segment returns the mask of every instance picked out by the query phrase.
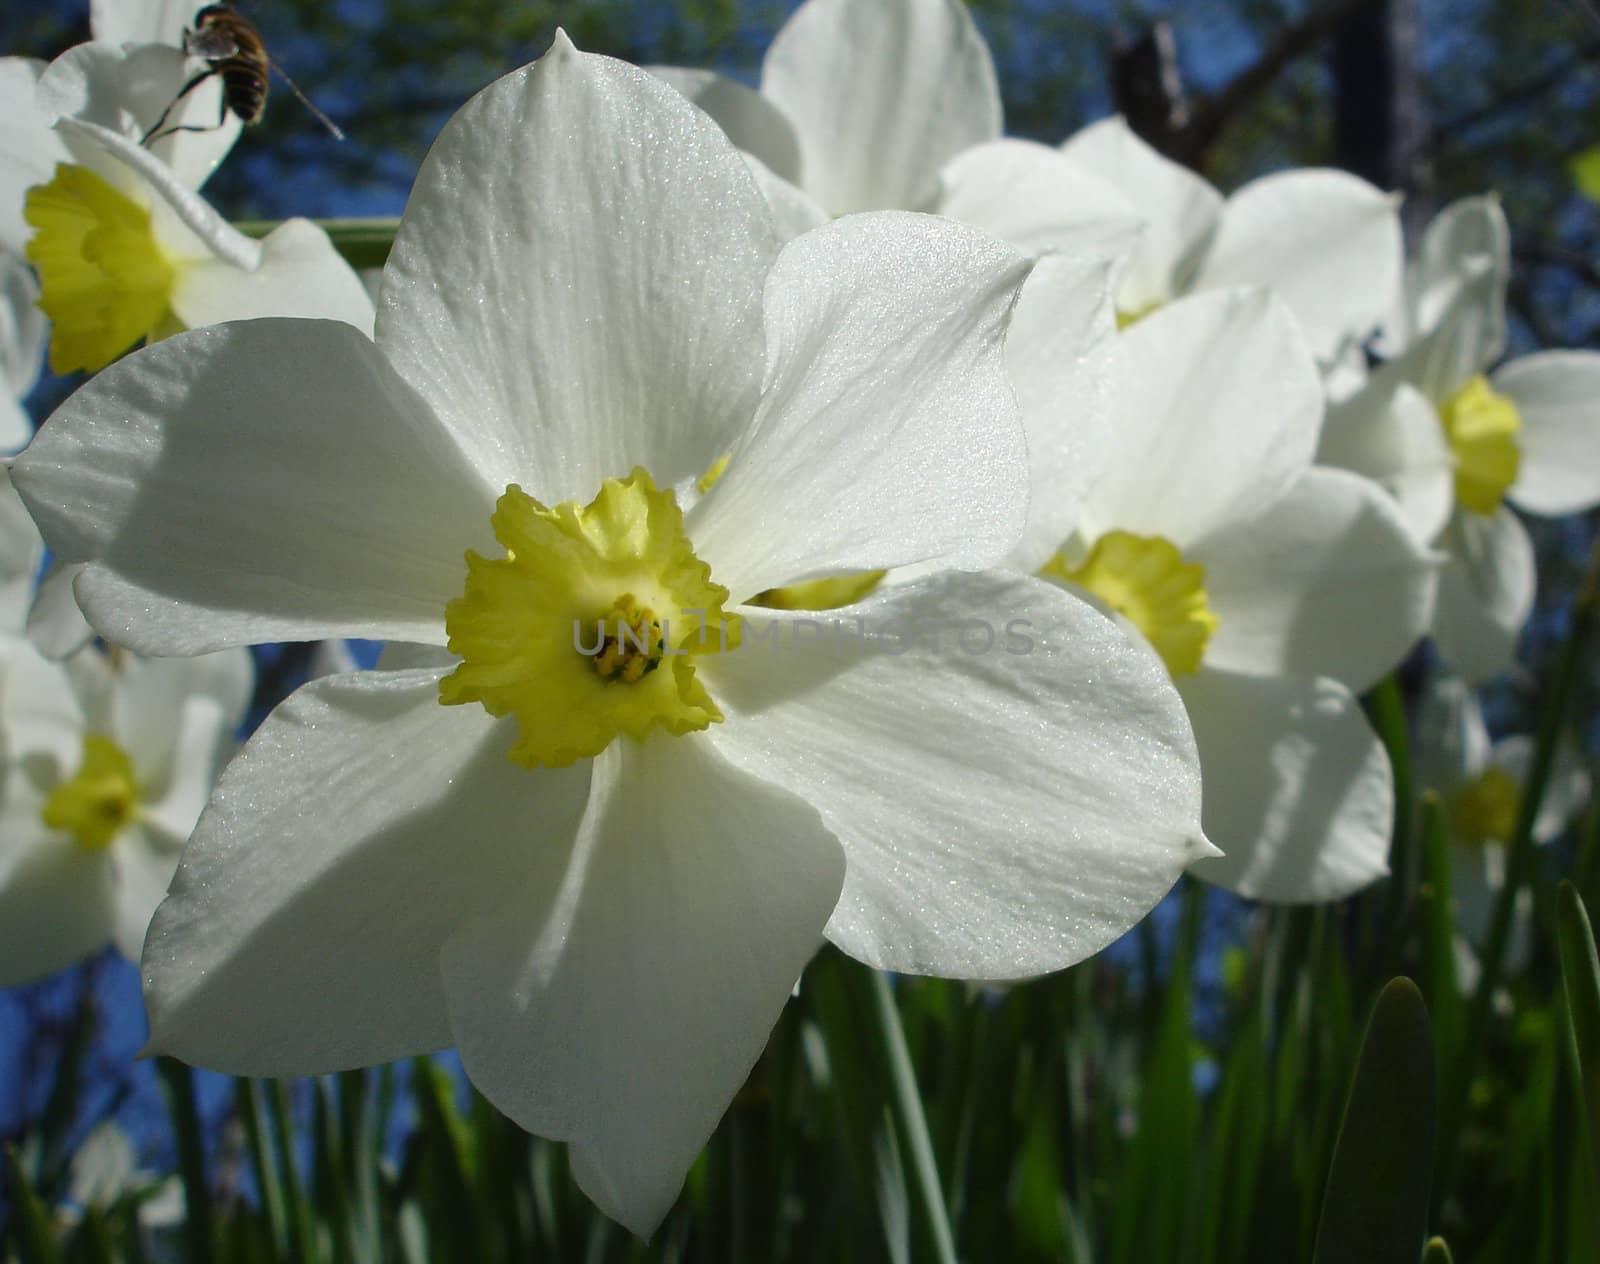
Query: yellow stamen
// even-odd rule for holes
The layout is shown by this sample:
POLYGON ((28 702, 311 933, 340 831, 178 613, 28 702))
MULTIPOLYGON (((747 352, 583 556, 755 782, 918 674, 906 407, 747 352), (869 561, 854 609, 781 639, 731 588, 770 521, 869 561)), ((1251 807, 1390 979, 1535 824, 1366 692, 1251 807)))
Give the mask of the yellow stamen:
POLYGON ((1159 309, 1164 305, 1158 300, 1154 300, 1136 308, 1130 309, 1117 308, 1115 315, 1118 332, 1124 331, 1159 309))
POLYGON ((1145 537, 1118 530, 1102 536, 1079 565, 1071 566, 1059 551, 1041 570, 1040 574, 1063 579, 1090 591, 1135 625, 1151 643, 1174 676, 1194 673, 1199 669, 1207 643, 1219 624, 1208 604, 1204 583, 1204 568, 1198 563, 1186 563, 1176 545, 1162 537, 1145 537))
POLYGON ((469 551, 464 593, 445 607, 450 649, 464 660, 440 685, 440 701, 447 706, 479 701, 492 716, 515 715, 520 733, 509 758, 526 766, 564 766, 599 753, 621 733, 641 741, 658 727, 674 735, 700 730, 724 718, 695 675, 693 657, 738 647, 738 622, 722 612, 729 592, 711 581, 709 568, 693 554, 674 493, 657 489, 642 467, 625 480, 608 480, 587 507, 570 500, 549 509, 512 484, 500 499, 491 521, 506 557, 489 560, 469 551))
POLYGON ((1493 514, 1516 479, 1521 461, 1517 437, 1522 425, 1513 400, 1493 389, 1485 377, 1478 374, 1441 406, 1441 420, 1456 462, 1455 493, 1457 502, 1470 511, 1485 515, 1493 514))
POLYGON ((137 816, 139 809, 139 793, 133 767, 126 753, 111 738, 90 733, 85 737, 82 764, 75 775, 57 785, 47 799, 42 811, 43 822, 48 828, 72 833, 81 845, 92 848, 107 847, 119 831, 137 816))
POLYGON ((24 217, 36 231, 25 248, 41 279, 40 307, 53 321, 49 360, 53 371, 99 370, 138 342, 171 325, 170 300, 175 272, 152 236, 150 213, 87 168, 60 163, 51 182, 27 190, 24 217))
POLYGON ((1509 844, 1514 833, 1521 804, 1521 789, 1516 779, 1503 768, 1490 766, 1450 795, 1448 810, 1452 829, 1456 836, 1465 840, 1509 844))

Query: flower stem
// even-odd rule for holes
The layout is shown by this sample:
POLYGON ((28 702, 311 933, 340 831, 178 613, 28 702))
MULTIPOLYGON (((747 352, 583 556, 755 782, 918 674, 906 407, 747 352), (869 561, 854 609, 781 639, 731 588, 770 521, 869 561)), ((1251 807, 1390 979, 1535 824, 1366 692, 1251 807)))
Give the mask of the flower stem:
POLYGON ((843 960, 844 973, 859 1012, 870 1017, 869 1038, 882 1065, 890 1092, 888 1106, 906 1158, 915 1192, 914 1202, 923 1214, 925 1230, 938 1264, 956 1264, 957 1255, 928 1125, 893 991, 885 974, 851 960, 843 960))
POLYGON ((206 1174, 202 1131, 195 1094, 192 1071, 187 1065, 172 1058, 162 1057, 157 1060, 158 1069, 169 1093, 176 1133, 180 1170, 186 1205, 184 1232, 186 1243, 186 1258, 196 1264, 208 1264, 214 1257, 214 1240, 210 1192, 206 1174))
POLYGON ((1543 701, 1531 767, 1522 792, 1516 825, 1508 850, 1503 884, 1497 894, 1480 963, 1480 975, 1467 1012, 1459 1060, 1448 1083, 1441 1114, 1440 1152, 1437 1165, 1436 1200, 1454 1187, 1462 1133, 1473 1080, 1486 1043, 1494 993, 1499 984, 1513 926, 1517 895, 1529 878, 1534 859, 1533 828, 1554 767, 1556 753, 1567 714, 1581 678, 1585 654, 1600 599, 1600 541, 1597 537, 1573 606, 1571 627, 1543 701))

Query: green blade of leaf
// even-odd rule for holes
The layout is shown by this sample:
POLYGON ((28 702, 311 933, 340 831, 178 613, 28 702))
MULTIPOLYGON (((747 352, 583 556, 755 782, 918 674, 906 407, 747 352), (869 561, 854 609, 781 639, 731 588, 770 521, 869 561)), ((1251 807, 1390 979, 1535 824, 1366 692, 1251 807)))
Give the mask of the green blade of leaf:
POLYGON ((27 1175, 14 1147, 9 1144, 3 1147, 4 1168, 14 1204, 11 1231, 18 1250, 20 1264, 59 1264, 62 1258, 53 1234, 48 1212, 27 1175))
POLYGON ((1426 1235, 1435 1127, 1435 1066, 1429 1018, 1422 996, 1410 979, 1393 979, 1380 993, 1366 1031, 1330 1169, 1317 1236, 1314 1264, 1415 1264, 1426 1235))
MULTIPOLYGON (((1600 957, 1590 922, 1575 886, 1564 880, 1560 885, 1557 903, 1557 930, 1565 999, 1569 1017, 1571 1036, 1569 1057, 1579 1098, 1583 1105, 1591 1170, 1600 1169, 1600 957)), ((1600 1187, 1591 1194, 1600 1199, 1600 1187)))

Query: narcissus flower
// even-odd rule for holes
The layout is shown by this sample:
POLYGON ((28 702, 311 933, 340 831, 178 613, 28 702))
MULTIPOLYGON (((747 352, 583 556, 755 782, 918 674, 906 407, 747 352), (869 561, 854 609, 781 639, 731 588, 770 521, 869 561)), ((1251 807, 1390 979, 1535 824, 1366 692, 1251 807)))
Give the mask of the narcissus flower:
POLYGON ((20 58, 0 62, 0 142, 13 158, 0 181, 0 245, 25 253, 41 279, 40 306, 53 322, 50 362, 56 372, 101 368, 130 347, 180 330, 234 318, 288 314, 340 319, 371 332, 372 306, 356 274, 342 261, 324 232, 306 220, 288 220, 259 242, 237 232, 196 191, 227 151, 239 127, 232 114, 217 128, 219 83, 214 79, 182 100, 163 126, 198 127, 139 143, 185 83, 190 68, 182 52, 171 46, 91 43, 70 50, 46 69, 20 58))
POLYGON ((1074 475, 1071 383, 1058 344, 1066 320, 1062 282, 1078 264, 1042 261, 1026 286, 1007 347, 1035 463, 1029 536, 1014 563, 1095 597, 1154 651, 1184 697, 1204 769, 1204 829, 1226 855, 1197 863, 1195 873, 1246 895, 1280 901, 1328 900, 1348 895, 1386 872, 1393 798, 1389 762, 1355 697, 1395 665, 1428 626, 1435 586, 1434 561, 1410 537, 1386 493, 1366 479, 1311 466, 1323 409, 1318 371, 1287 306, 1264 290, 1222 290, 1185 298, 1152 313, 1110 342, 1112 404, 1106 454, 1086 498, 1051 494, 1074 475))
POLYGON ((1395 495, 1416 536, 1448 554, 1432 633, 1444 655, 1469 681, 1482 680, 1512 665, 1517 636, 1533 607, 1536 580, 1532 545, 1510 506, 1546 516, 1578 512, 1600 504, 1600 353, 1547 350, 1492 368, 1504 349, 1509 236, 1497 199, 1481 196, 1456 202, 1432 222, 1408 274, 1406 300, 1388 332, 1396 356, 1375 369, 1365 387, 1330 410, 1319 459, 1378 478, 1395 495))
MULTIPOLYGON (((1524 786, 1532 766, 1535 742, 1523 733, 1491 740, 1480 705, 1468 683, 1457 676, 1442 673, 1430 680, 1419 711, 1415 744, 1417 781, 1438 792, 1451 845, 1451 892, 1456 925, 1463 941, 1461 959, 1475 967, 1474 951, 1482 948, 1491 921, 1495 900, 1504 884, 1505 860, 1522 808, 1524 786)), ((1557 746, 1554 766, 1532 827, 1531 842, 1541 846, 1558 838, 1589 799, 1590 785, 1580 754, 1565 742, 1557 746)), ((1530 944, 1532 901, 1521 901, 1517 909, 1508 953, 1513 962, 1525 956, 1530 944)))
POLYGON ((559 38, 546 58, 479 93, 447 126, 419 172, 385 275, 375 343, 332 323, 252 320, 185 334, 115 364, 72 397, 17 463, 16 479, 55 551, 86 566, 76 586, 92 622, 122 643, 182 654, 248 641, 350 635, 415 644, 381 670, 314 681, 271 715, 221 782, 153 928, 144 963, 154 1048, 247 1075, 324 1072, 457 1045, 470 1078, 528 1129, 571 1141, 576 1177, 608 1213, 642 1234, 659 1222, 822 936, 876 967, 973 977, 1020 976, 1068 965, 1130 927, 1208 845, 1200 831, 1197 762, 1180 701, 1157 665, 1084 602, 1019 575, 953 572, 879 590, 841 615, 846 645, 810 615, 747 604, 792 582, 927 561, 974 567, 1004 556, 1021 530, 1027 458, 1000 342, 1027 260, 948 220, 895 213, 847 217, 782 246, 749 169, 719 131, 660 81, 559 38))
POLYGON ((178 862, 179 854, 209 795, 249 700, 252 677, 249 655, 240 649, 189 659, 148 660, 125 654, 113 659, 92 648, 62 665, 45 661, 26 640, 0 633, 0 735, 3 739, 3 797, 0 801, 0 986, 11 986, 54 972, 113 942, 124 955, 138 961, 147 927, 178 862))

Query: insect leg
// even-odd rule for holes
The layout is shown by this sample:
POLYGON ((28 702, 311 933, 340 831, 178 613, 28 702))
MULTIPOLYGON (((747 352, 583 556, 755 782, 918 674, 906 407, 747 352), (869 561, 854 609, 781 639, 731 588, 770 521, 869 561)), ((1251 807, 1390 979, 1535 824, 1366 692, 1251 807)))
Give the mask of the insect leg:
MULTIPOLYGON (((141 139, 140 144, 147 145, 154 139, 158 139, 165 134, 160 129, 172 112, 185 97, 205 80, 217 72, 208 66, 194 75, 185 83, 157 120, 141 139)), ((196 130, 188 128, 169 130, 196 130)), ((219 118, 218 127, 224 121, 219 118)), ((224 100, 224 112, 226 107, 224 100)))

